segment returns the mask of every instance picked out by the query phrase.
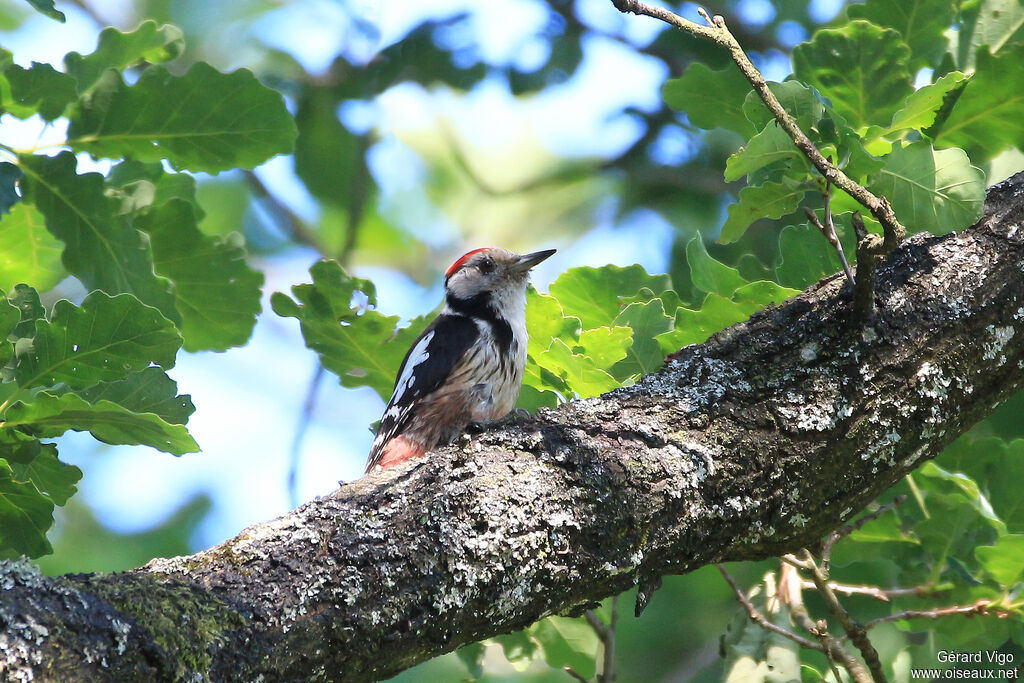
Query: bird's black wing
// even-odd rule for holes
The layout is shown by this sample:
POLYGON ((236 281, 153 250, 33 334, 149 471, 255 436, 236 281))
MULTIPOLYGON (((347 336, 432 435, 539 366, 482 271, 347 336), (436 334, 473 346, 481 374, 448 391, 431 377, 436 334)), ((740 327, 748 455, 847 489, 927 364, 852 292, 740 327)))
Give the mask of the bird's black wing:
POLYGON ((370 455, 368 469, 372 468, 380 457, 382 449, 388 441, 403 432, 415 414, 420 399, 437 390, 449 376, 458 361, 477 340, 480 334, 478 327, 471 318, 456 314, 443 314, 434 319, 411 346, 404 359, 398 372, 392 396, 383 415, 370 455))

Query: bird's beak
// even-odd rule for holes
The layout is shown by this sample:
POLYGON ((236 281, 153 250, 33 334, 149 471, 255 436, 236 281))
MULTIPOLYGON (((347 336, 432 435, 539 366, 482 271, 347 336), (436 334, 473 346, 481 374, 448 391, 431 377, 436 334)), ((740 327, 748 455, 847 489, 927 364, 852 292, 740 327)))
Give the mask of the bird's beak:
POLYGON ((556 252, 555 248, 535 252, 520 256, 517 262, 512 265, 513 269, 518 272, 524 272, 529 270, 536 265, 548 258, 556 252))

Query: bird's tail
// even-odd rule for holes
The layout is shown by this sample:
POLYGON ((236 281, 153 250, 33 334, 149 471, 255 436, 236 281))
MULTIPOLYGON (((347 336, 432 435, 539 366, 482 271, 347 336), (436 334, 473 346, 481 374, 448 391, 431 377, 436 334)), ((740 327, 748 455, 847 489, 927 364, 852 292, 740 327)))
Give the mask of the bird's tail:
POLYGON ((377 468, 387 469, 421 456, 425 455, 426 449, 421 445, 403 436, 396 436, 389 440, 377 451, 372 452, 366 469, 367 474, 377 468))

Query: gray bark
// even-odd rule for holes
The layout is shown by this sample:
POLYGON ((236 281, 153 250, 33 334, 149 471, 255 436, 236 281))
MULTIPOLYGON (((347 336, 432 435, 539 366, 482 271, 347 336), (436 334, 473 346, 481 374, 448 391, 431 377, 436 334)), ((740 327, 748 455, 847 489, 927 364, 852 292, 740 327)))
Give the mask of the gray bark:
POLYGON ((605 597, 713 562, 764 558, 813 543, 991 411, 1024 381, 1024 178, 1023 174, 991 190, 984 220, 966 232, 936 237, 917 235, 898 248, 877 270, 877 315, 868 322, 852 318, 849 289, 839 276, 824 280, 788 302, 674 354, 667 366, 634 386, 551 410, 442 449, 421 462, 359 480, 274 521, 251 527, 230 541, 194 556, 155 560, 139 570, 109 575, 41 576, 23 562, 0 566, 0 669, 8 680, 377 680, 481 638, 520 629, 548 614, 575 614, 605 597))

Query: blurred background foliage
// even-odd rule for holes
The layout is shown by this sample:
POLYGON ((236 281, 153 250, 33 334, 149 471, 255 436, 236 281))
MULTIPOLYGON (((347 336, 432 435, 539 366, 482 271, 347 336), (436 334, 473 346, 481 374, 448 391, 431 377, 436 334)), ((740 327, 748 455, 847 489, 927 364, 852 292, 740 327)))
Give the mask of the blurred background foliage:
MULTIPOLYGON (((82 0, 57 4, 69 21, 56 25, 15 0, 0 1, 0 41, 20 59, 58 62, 71 49, 89 53, 103 25, 131 29, 147 18, 182 28, 186 52, 169 67, 179 75, 198 60, 224 71, 247 66, 264 83, 282 92, 299 126, 295 154, 252 170, 197 176, 202 231, 216 236, 240 229, 257 266, 267 277, 264 294, 307 280, 304 269, 321 257, 336 258, 360 276, 375 279, 380 311, 409 319, 435 307, 444 267, 465 248, 494 243, 517 251, 556 245, 560 252, 535 278, 541 290, 568 266, 642 263, 650 273, 669 272, 682 302, 697 303, 705 293, 692 285, 687 247, 695 235, 705 235, 707 252, 750 280, 775 279, 783 224, 761 219, 730 245, 713 243, 742 184, 723 181, 725 162, 744 140, 726 129, 703 130, 661 100, 661 85, 699 61, 715 69, 731 66, 723 52, 652 20, 621 16, 607 0, 387 2, 326 0, 82 0)), ((38 561, 48 574, 136 567, 152 557, 196 551, 333 487, 336 480, 358 477, 371 436, 365 429, 382 407, 370 389, 341 390, 316 367, 293 322, 264 313, 251 345, 224 355, 198 354, 171 372, 199 407, 191 429, 206 452, 177 461, 149 452, 117 454, 84 439, 67 438, 61 454, 84 470, 83 493, 61 511, 52 539, 56 553, 38 561)), ((936 462, 943 469, 916 476, 918 502, 878 521, 839 547, 835 564, 846 582, 906 585, 945 581, 952 572, 964 579, 949 600, 972 598, 985 568, 973 555, 975 545, 1001 537, 981 512, 991 497, 1000 515, 1016 526, 1016 494, 990 484, 1009 480, 1001 462, 1020 468, 1023 400, 1018 395, 936 462), (964 544, 940 558, 923 558, 913 528, 927 520, 942 534, 956 518, 964 544), (970 493, 944 472, 972 469, 982 489, 970 493)), ((711 681, 723 676, 718 640, 737 610, 731 592, 713 567, 667 580, 641 619, 622 618, 618 631, 619 676, 622 681, 711 681)), ((731 29, 767 78, 781 80, 790 73, 792 48, 846 11, 840 0, 724 0, 702 6, 729 19, 731 29)), ((928 631, 887 630, 878 645, 890 659, 910 643, 920 652, 995 646, 1020 655, 1020 621, 955 617, 928 631)), ((484 654, 484 681, 567 680, 541 661, 509 663, 495 645, 484 654)), ((397 677, 403 681, 461 680, 467 670, 454 655, 426 663, 397 677)), ((1022 166, 1020 151, 1011 150, 985 164, 990 184, 1022 166)), ((742 586, 752 586, 776 561, 732 567, 742 586)), ((891 606, 850 599, 868 619, 891 606)), ((64 282, 48 299, 81 294, 64 282)), ((694 19, 696 6, 686 2, 675 9, 694 19)), ((931 81, 927 68, 916 80, 931 81)), ((807 285, 797 276, 787 286, 807 285)))

